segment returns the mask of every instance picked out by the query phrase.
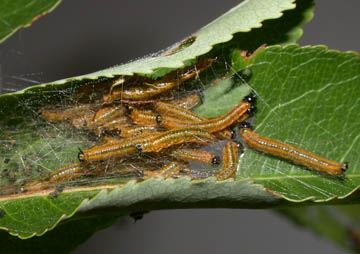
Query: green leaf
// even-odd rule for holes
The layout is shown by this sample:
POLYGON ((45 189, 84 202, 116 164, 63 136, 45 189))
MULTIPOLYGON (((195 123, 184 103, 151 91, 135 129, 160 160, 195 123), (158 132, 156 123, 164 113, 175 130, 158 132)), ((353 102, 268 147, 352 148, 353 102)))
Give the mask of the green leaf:
MULTIPOLYGON (((314 198, 321 200, 333 198, 341 192, 344 197, 357 188, 355 150, 349 150, 346 155, 351 163, 347 181, 343 184, 334 179, 301 169, 288 163, 275 159, 271 162, 267 156, 247 150, 245 155, 241 160, 241 166, 235 181, 216 182, 213 177, 198 181, 192 181, 188 178, 172 179, 152 179, 141 182, 129 181, 135 177, 116 176, 111 178, 92 178, 72 183, 57 197, 52 197, 53 188, 36 193, 23 193, 7 196, 6 188, 3 188, 4 194, 0 200, 0 208, 6 215, 0 218, 0 227, 14 235, 24 238, 40 235, 53 228, 61 221, 66 222, 76 211, 79 218, 84 214, 99 213, 108 213, 110 209, 123 215, 138 211, 172 208, 209 207, 245 207, 249 208, 274 207, 287 203, 281 196, 291 201, 298 201, 314 198), (297 185, 299 180, 310 179, 305 188, 297 185), (328 192, 332 195, 322 196, 323 192, 328 192), (295 179, 294 183, 286 178, 295 179)), ((295 7, 290 1, 247 1, 204 29, 209 32, 211 27, 221 33, 213 40, 200 30, 194 43, 178 52, 168 56, 161 56, 139 60, 132 63, 91 74, 33 87, 17 93, 0 96, 0 137, 5 143, 0 149, 0 168, 4 176, 0 180, 0 184, 20 186, 24 182, 28 182, 75 160, 78 148, 92 147, 93 141, 87 139, 87 134, 68 128, 66 124, 52 125, 41 119, 36 112, 39 108, 50 105, 66 105, 74 101, 73 95, 81 85, 88 84, 101 89, 109 79, 99 77, 111 77, 123 74, 142 73, 151 73, 155 69, 164 68, 168 71, 183 66, 185 62, 209 51, 213 45, 230 40, 233 33, 249 30, 260 25, 263 20, 280 17, 283 11, 295 7), (262 3, 262 7, 253 18, 246 14, 253 3, 262 3), (235 23, 230 30, 225 28, 236 12, 240 21, 235 23)), ((266 112, 283 100, 290 103, 289 98, 305 98, 311 89, 305 85, 314 81, 327 92, 328 83, 326 76, 340 66, 344 71, 334 73, 334 78, 339 83, 349 84, 353 87, 358 80, 359 68, 359 59, 355 54, 327 51, 323 48, 298 48, 297 46, 265 48, 249 59, 242 59, 238 50, 233 50, 237 41, 236 37, 228 44, 221 44, 209 53, 219 56, 220 61, 200 77, 201 81, 185 84, 197 88, 207 87, 203 105, 196 110, 205 116, 218 115, 224 113, 241 100, 252 88, 260 95, 256 125, 261 134, 266 134, 263 121, 270 122, 268 126, 276 126, 269 131, 269 136, 276 137, 283 141, 304 143, 302 130, 298 133, 297 125, 291 125, 293 120, 298 121, 303 109, 305 113, 313 106, 313 100, 294 112, 294 118, 289 119, 289 114, 275 112, 275 117, 268 120, 266 112), (225 74, 224 61, 229 65, 230 53, 233 59, 232 67, 237 71, 243 68, 249 68, 253 74, 248 84, 236 85, 226 83, 218 84, 219 90, 209 87, 215 73, 220 76, 225 74), (314 75, 312 62, 325 67, 323 61, 331 56, 327 63, 326 71, 317 71, 314 75), (288 89, 287 84, 297 85, 299 91, 290 88, 290 92, 274 92, 288 89), (261 90, 267 87, 267 93, 261 90), (351 79, 346 75, 353 75, 351 79)), ((300 24, 308 21, 313 5, 305 5, 297 13, 308 14, 287 26, 287 31, 298 31, 300 24)), ((338 159, 325 146, 315 149, 316 145, 309 144, 306 148, 312 151, 321 151, 323 155, 333 159, 338 159)), ((274 36, 274 41, 286 43, 299 37, 300 33, 290 32, 287 37, 274 36)), ((342 107, 354 106, 356 92, 354 88, 342 107)), ((345 156, 344 149, 348 148, 345 138, 338 134, 344 143, 337 151, 345 156)), ((336 142, 323 135, 320 142, 336 142)), ((347 117, 356 117, 357 112, 354 108, 347 117)), ((289 16, 282 16, 290 20, 296 15, 290 12, 289 16)), ((339 114, 334 114, 332 120, 339 120, 339 114)), ((328 93, 326 98, 332 98, 335 93, 328 93)), ((347 128, 353 127, 351 122, 347 122, 347 128)), ((156 72, 154 76, 165 74, 156 72)), ((335 129, 334 133, 339 133, 339 129, 335 129)), ((312 118, 307 123, 314 123, 312 118)))
POLYGON ((50 231, 41 237, 34 237, 26 240, 11 236, 6 231, 0 231, 0 243, 2 247, 1 249, 3 253, 11 254, 22 253, 34 253, 35 249, 37 253, 41 254, 52 253, 60 254, 63 253, 69 253, 75 249, 90 237, 97 231, 107 227, 119 220, 119 217, 114 215, 110 215, 108 216, 97 216, 78 218, 75 220, 68 220, 61 224, 53 230, 50 231))
MULTIPOLYGON (((276 46, 265 48, 249 59, 241 58, 237 49, 233 53, 234 66, 248 68, 252 71, 252 77, 248 84, 232 87, 227 80, 205 91, 204 104, 197 109, 205 115, 218 115, 227 111, 247 94, 249 87, 258 94, 258 112, 255 119, 255 130, 260 134, 294 144, 337 161, 347 160, 351 163, 344 180, 319 174, 284 161, 247 149, 241 159, 236 181, 216 182, 213 177, 200 181, 192 181, 185 177, 176 180, 152 179, 137 183, 121 176, 110 179, 88 179, 83 186, 66 187, 65 192, 54 198, 49 196, 53 189, 46 190, 38 193, 20 194, 3 198, 0 202, 0 206, 7 214, 0 221, 3 229, 9 230, 11 234, 26 238, 35 234, 40 235, 57 224, 65 214, 68 219, 80 205, 79 213, 105 210, 109 207, 125 215, 133 212, 169 208, 202 207, 276 207, 286 202, 279 197, 292 201, 314 200, 318 202, 338 198, 346 198, 359 187, 358 132, 351 130, 357 130, 360 110, 357 103, 360 66, 360 58, 354 53, 344 53, 328 50, 321 46, 300 48, 294 44, 283 48, 276 46), (86 201, 88 196, 92 197, 90 201, 86 201), (228 103, 220 103, 225 99, 228 103)), ((78 146, 91 146, 91 142, 83 140, 83 134, 61 126, 49 125, 38 117, 33 108, 49 101, 56 102, 55 97, 60 95, 60 103, 65 103, 74 90, 65 89, 59 92, 52 90, 46 92, 40 88, 33 88, 22 94, 14 94, 0 97, 6 115, 6 125, 2 125, 3 135, 1 139, 6 141, 1 154, 11 159, 6 165, 0 160, 2 170, 6 166, 16 168, 17 182, 26 181, 37 176, 37 170, 32 171, 32 176, 26 176, 26 168, 40 165, 44 168, 55 168, 75 160, 78 146)), ((358 197, 340 202, 358 202, 358 197)), ((198 85, 203 86, 206 79, 198 85)))
MULTIPOLYGON (((252 29, 261 27, 263 21, 277 19, 283 16, 284 12, 295 8, 294 0, 248 0, 243 2, 201 29, 195 33, 187 40, 159 54, 118 66, 85 75, 63 80, 57 82, 58 85, 72 80, 91 79, 96 79, 100 77, 113 77, 117 75, 133 75, 134 73, 151 75, 154 77, 158 77, 174 69, 183 67, 193 60, 197 57, 205 54, 212 50, 214 46, 231 41, 235 33, 248 32, 252 29), (181 49, 176 51, 177 46, 181 49)), ((309 16, 312 11, 312 7, 307 7, 306 10, 301 10, 294 12, 293 16, 305 14, 306 18, 300 18, 297 22, 291 18, 286 20, 292 20, 295 22, 289 22, 289 25, 281 26, 287 31, 288 30, 298 34, 297 36, 289 36, 289 39, 281 40, 285 42, 293 41, 300 36, 299 27, 310 20, 309 16)))
POLYGON ((246 179, 253 179, 256 183, 261 184, 278 195, 292 201, 302 201, 311 199, 320 202, 337 198, 342 199, 354 192, 359 186, 359 164, 360 138, 359 129, 360 105, 358 101, 360 94, 360 58, 355 52, 342 53, 320 46, 300 48, 294 45, 283 48, 274 46, 263 50, 247 61, 246 66, 252 70, 253 78, 250 82, 250 86, 259 97, 258 106, 254 127, 256 132, 261 135, 299 146, 307 150, 339 162, 348 161, 350 165, 345 178, 333 177, 318 174, 274 157, 269 156, 247 149, 241 163, 237 176, 246 179))
POLYGON ((345 206, 315 206, 309 207, 287 208, 278 210, 279 213, 295 223, 297 225, 308 229, 332 241, 339 246, 345 249, 347 252, 358 253, 359 247, 359 230, 360 222, 358 217, 349 216, 346 211, 350 211, 354 214, 359 211, 359 205, 349 205, 345 206))
POLYGON ((50 12, 54 9, 60 4, 61 0, 34 0, 30 1, 26 0, 0 0, 0 43, 4 41, 22 27, 28 27, 35 21, 42 16, 50 12))
POLYGON ((240 48, 246 49, 251 52, 253 51, 262 45, 278 45, 276 44, 285 45, 291 43, 295 43, 302 35, 304 31, 300 28, 307 23, 313 18, 314 4, 312 0, 304 0, 300 1, 296 1, 296 8, 292 10, 285 11, 283 16, 277 19, 267 20, 264 21, 261 28, 256 28, 251 30, 251 32, 241 33, 236 34, 233 41, 237 41, 240 48))

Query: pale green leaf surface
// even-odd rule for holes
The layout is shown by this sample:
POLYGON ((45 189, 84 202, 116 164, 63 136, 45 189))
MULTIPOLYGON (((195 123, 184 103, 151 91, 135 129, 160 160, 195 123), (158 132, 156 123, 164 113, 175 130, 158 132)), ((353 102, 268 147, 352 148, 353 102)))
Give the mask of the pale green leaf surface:
POLYGON ((26 27, 31 25, 35 20, 44 15, 55 9, 58 4, 60 4, 61 0, 23 0, 0 0, 0 43, 4 41, 22 27, 26 27))
MULTIPOLYGON (((195 42, 182 50, 170 55, 164 55, 164 53, 157 54, 122 65, 116 66, 103 70, 89 74, 68 79, 61 80, 55 83, 60 84, 73 80, 90 79, 96 79, 100 77, 113 77, 117 75, 133 75, 134 73, 151 74, 157 69, 166 68, 169 70, 183 67, 187 62, 207 53, 212 49, 214 45, 230 41, 235 33, 243 32, 247 32, 254 28, 261 28, 263 20, 276 19, 282 16, 284 11, 296 8, 293 0, 246 0, 203 28, 194 34, 196 38, 195 42)), ((295 26, 295 30, 300 31, 298 27, 303 23, 301 22, 295 26)), ((306 17, 303 22, 308 22, 311 17, 306 17)), ((292 41, 300 36, 299 34, 290 40, 292 41)), ((312 9, 310 10, 305 13, 311 13, 312 9)))
POLYGON ((258 112, 256 116, 254 127, 256 132, 262 135, 295 145, 330 159, 341 162, 349 162, 349 168, 344 177, 332 177, 305 169, 285 161, 247 149, 241 163, 237 176, 241 178, 252 179, 291 201, 303 201, 309 199, 320 201, 346 197, 359 187, 360 139, 360 88, 360 59, 356 53, 342 53, 320 46, 299 48, 295 46, 288 46, 283 49, 279 47, 270 47, 260 52, 254 57, 248 61, 247 67, 253 71, 253 78, 250 82, 250 86, 258 96, 258 112))

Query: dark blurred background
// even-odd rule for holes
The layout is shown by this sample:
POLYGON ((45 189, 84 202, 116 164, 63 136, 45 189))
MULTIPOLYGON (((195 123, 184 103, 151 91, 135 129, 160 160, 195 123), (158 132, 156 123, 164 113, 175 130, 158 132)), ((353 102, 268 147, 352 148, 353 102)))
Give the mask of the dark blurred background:
MULTIPOLYGON (((13 92, 28 86, 92 72, 135 59, 167 47, 191 34, 240 2, 239 0, 212 1, 206 0, 188 0, 176 1, 158 0, 148 1, 144 0, 100 1, 78 0, 64 2, 50 14, 38 20, 29 28, 21 30, 0 46, 0 93, 13 92)), ((290 222, 270 210, 193 209, 183 210, 155 211, 145 215, 143 219, 134 224, 132 219, 126 218, 108 229, 98 232, 74 253, 87 253, 221 253, 322 253, 332 254, 345 252, 313 233, 296 227, 290 222)), ((331 49, 360 51, 359 15, 360 1, 356 0, 339 1, 333 0, 318 0, 314 19, 304 27, 304 34, 298 44, 305 45, 325 44, 331 49)))

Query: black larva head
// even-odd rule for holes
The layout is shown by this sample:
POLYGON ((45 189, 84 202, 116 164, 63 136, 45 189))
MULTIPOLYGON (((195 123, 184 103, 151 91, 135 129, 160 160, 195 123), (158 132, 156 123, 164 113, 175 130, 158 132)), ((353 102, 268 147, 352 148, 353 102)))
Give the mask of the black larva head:
POLYGON ((244 149, 243 145, 239 142, 234 142, 236 143, 240 153, 243 153, 243 149, 244 149))
POLYGON ((243 122, 239 124, 239 128, 246 128, 251 129, 252 128, 250 124, 246 122, 243 122))
POLYGON ((217 156, 215 156, 212 160, 211 164, 212 163, 214 165, 218 165, 220 162, 220 158, 217 156))
POLYGON ((110 130, 108 128, 104 128, 101 132, 99 136, 100 137, 102 137, 106 136, 110 134, 110 130))
POLYGON ((125 110, 127 114, 131 114, 132 110, 132 107, 127 104, 123 107, 125 107, 125 110))
POLYGON ((116 128, 115 130, 114 128, 113 134, 117 136, 120 136, 121 134, 121 129, 116 128))
POLYGON ((256 113, 257 109, 254 105, 251 105, 249 109, 247 110, 247 114, 251 115, 255 113, 256 113))
POLYGON ((135 146, 137 150, 139 153, 142 152, 143 148, 142 150, 142 145, 140 144, 138 144, 135 146))
POLYGON ((80 162, 84 162, 85 158, 85 156, 82 150, 78 149, 80 150, 78 154, 78 158, 80 162))
POLYGON ((252 104, 255 104, 256 102, 256 96, 254 94, 250 94, 250 95, 244 97, 244 101, 246 101, 252 104))
POLYGON ((156 118, 156 120, 157 124, 161 124, 162 120, 162 119, 161 115, 157 115, 156 118))
POLYGON ((230 132, 231 130, 231 139, 235 139, 236 138, 236 134, 235 130, 231 129, 230 132))
POLYGON ((348 162, 344 162, 343 165, 342 172, 345 172, 348 168, 348 162))

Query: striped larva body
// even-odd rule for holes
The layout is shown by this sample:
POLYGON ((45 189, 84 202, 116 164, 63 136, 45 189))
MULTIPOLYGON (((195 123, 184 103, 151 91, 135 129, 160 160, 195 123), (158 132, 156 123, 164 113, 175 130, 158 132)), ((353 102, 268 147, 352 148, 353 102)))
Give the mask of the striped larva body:
POLYGON ((38 191, 42 190, 47 189, 58 183, 62 183, 70 180, 76 178, 91 174, 91 171, 90 171, 83 167, 84 166, 80 163, 75 163, 68 165, 54 171, 47 176, 42 178, 25 184, 22 188, 23 191, 38 191))
POLYGON ((101 161, 113 158, 115 159, 139 152, 159 152, 164 149, 172 146, 188 142, 193 142, 201 144, 208 144, 216 141, 215 137, 208 132, 197 128, 185 128, 181 129, 178 129, 157 133, 147 135, 136 138, 119 140, 119 142, 108 142, 107 144, 96 146, 87 150, 80 151, 78 155, 79 161, 84 162, 101 161))
POLYGON ((176 99, 173 101, 171 103, 180 107, 186 109, 190 110, 191 109, 198 105, 201 101, 201 97, 199 95, 193 94, 191 95, 177 99, 176 99))
POLYGON ((71 124, 76 128, 79 129, 86 128, 91 122, 95 114, 94 112, 84 112, 84 114, 75 118, 71 120, 71 124))
POLYGON ((240 144, 239 143, 231 142, 227 142, 224 147, 223 151, 223 155, 222 168, 217 174, 216 176, 218 181, 220 181, 225 180, 229 178, 234 177, 235 174, 238 166, 240 144))
POLYGON ((80 105, 76 105, 69 108, 61 109, 42 109, 38 112, 41 113, 41 118, 51 121, 59 121, 77 118, 82 116, 85 114, 94 114, 96 106, 93 104, 84 104, 80 105))
POLYGON ((111 159, 115 159, 123 157, 127 155, 134 154, 138 152, 134 144, 133 140, 129 140, 128 139, 124 140, 119 140, 119 142, 109 142, 103 145, 99 145, 86 150, 80 151, 78 155, 78 158, 80 162, 89 162, 102 161, 111 159))
POLYGON ((46 176, 47 182, 53 184, 55 183, 67 181, 74 178, 86 175, 91 174, 91 171, 87 169, 80 163, 74 163, 69 165, 68 165, 61 168, 57 170, 52 172, 47 178, 46 176))
POLYGON ((115 105, 113 106, 107 106, 102 108, 97 111, 92 120, 93 121, 88 122, 87 128, 89 129, 104 125, 105 124, 119 117, 123 117, 125 112, 125 108, 121 105, 115 105))
POLYGON ((313 153, 309 152, 305 150, 292 145, 287 144, 279 141, 264 137, 262 137, 248 128, 243 128, 240 132, 243 139, 248 146, 262 152, 281 158, 292 161, 293 163, 309 168, 313 169, 317 171, 327 173, 331 175, 342 175, 347 168, 347 163, 341 163, 329 160, 313 153))
POLYGON ((161 114, 164 115, 178 118, 179 120, 183 120, 193 122, 198 122, 206 120, 207 119, 189 110, 187 110, 183 108, 172 103, 162 102, 163 101, 159 101, 155 103, 154 104, 154 109, 161 114))
POLYGON ((155 127, 158 126, 161 121, 161 117, 160 115, 149 110, 144 110, 135 108, 131 108, 130 118, 132 119, 135 124, 149 126, 155 127))
POLYGON ((163 117, 162 121, 160 126, 167 128, 180 128, 189 127, 202 129, 210 132, 211 133, 217 132, 225 129, 233 124, 238 121, 241 116, 246 115, 254 109, 248 101, 243 101, 236 106, 227 113, 221 116, 215 118, 211 118, 200 122, 190 123, 179 121, 173 117, 163 117))
POLYGON ((129 124, 129 122, 128 118, 124 116, 119 116, 121 117, 115 118, 115 119, 105 123, 102 125, 92 130, 96 135, 101 136, 106 135, 106 132, 110 132, 109 133, 118 131, 118 135, 122 134, 121 133, 121 127, 129 124))
POLYGON ((220 159, 216 156, 210 153, 205 151, 201 151, 190 149, 185 149, 179 148, 174 150, 173 150, 168 153, 171 156, 175 158, 187 161, 194 161, 211 164, 218 164, 220 159))
POLYGON ((215 60, 213 59, 204 59, 199 60, 196 64, 185 68, 180 71, 176 70, 168 74, 164 77, 158 80, 154 80, 150 81, 148 79, 140 85, 137 85, 138 82, 127 82, 119 86, 114 87, 111 91, 109 95, 104 96, 104 103, 110 103, 116 100, 132 100, 134 101, 149 100, 168 92, 177 87, 182 83, 192 78, 197 75, 201 72, 209 67, 215 60))
POLYGON ((144 141, 138 143, 137 146, 138 150, 144 152, 159 152, 164 149, 179 144, 191 142, 206 145, 215 142, 216 138, 208 132, 204 130, 197 128, 187 127, 180 129, 173 129, 168 131, 162 132, 147 139, 144 139, 144 141))
POLYGON ((128 125, 126 126, 119 126, 119 130, 121 131, 120 137, 121 136, 125 138, 137 137, 153 134, 156 132, 157 132, 157 128, 152 126, 142 126, 137 125, 133 126, 128 125))
POLYGON ((159 174, 163 176, 165 178, 175 178, 179 177, 182 172, 186 172, 188 174, 190 173, 190 169, 188 164, 183 162, 176 161, 172 161, 168 163, 161 168, 159 174))
MULTIPOLYGON (((192 123, 196 123, 205 122, 209 120, 189 110, 180 107, 174 104, 159 101, 154 104, 154 109, 161 114, 161 118, 157 118, 157 124, 161 126, 170 127, 171 123, 169 122, 174 122, 179 125, 190 125, 190 127, 192 123)), ((213 134, 221 139, 231 139, 233 136, 233 132, 230 130, 224 129, 213 134)))

